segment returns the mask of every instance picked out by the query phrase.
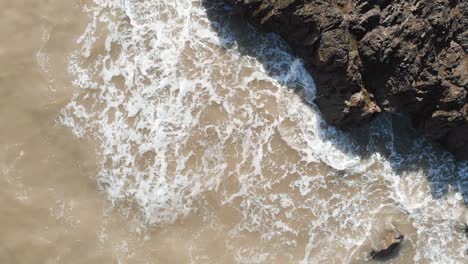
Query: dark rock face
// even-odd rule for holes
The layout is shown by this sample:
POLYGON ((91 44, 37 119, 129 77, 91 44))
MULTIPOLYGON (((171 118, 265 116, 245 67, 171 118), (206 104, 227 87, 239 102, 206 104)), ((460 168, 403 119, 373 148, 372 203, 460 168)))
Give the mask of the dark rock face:
POLYGON ((233 5, 254 24, 265 30, 279 33, 303 61, 317 83, 317 93, 316 102, 325 118, 330 123, 342 128, 363 125, 383 111, 404 113, 410 116, 415 128, 421 131, 429 138, 443 145, 460 159, 468 159, 468 1, 459 0, 258 0, 225 0, 233 5))

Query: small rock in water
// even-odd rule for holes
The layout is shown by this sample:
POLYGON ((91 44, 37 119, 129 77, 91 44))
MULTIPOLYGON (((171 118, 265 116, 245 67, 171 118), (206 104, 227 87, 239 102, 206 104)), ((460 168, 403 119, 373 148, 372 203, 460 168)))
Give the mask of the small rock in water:
POLYGON ((384 261, 396 256, 400 248, 400 246, 404 238, 404 236, 398 232, 392 231, 392 232, 388 233, 385 239, 385 243, 383 248, 381 249, 372 249, 371 253, 370 254, 370 259, 384 261))
POLYGON ((464 234, 467 239, 468 237, 468 223, 463 223, 465 224, 460 224, 456 226, 456 230, 462 234, 464 234))

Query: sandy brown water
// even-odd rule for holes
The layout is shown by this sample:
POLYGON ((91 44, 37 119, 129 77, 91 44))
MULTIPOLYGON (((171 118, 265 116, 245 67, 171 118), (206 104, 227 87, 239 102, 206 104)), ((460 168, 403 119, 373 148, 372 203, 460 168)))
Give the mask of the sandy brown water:
POLYGON ((73 93, 70 83, 70 77, 66 70, 67 54, 74 49, 76 36, 83 28, 88 21, 80 10, 80 1, 1 1, 0 6, 1 10, 0 79, 0 175, 1 187, 0 211, 0 263, 89 263, 112 259, 109 254, 100 254, 96 251, 98 234, 104 204, 92 180, 96 172, 95 151, 90 141, 77 139, 68 129, 57 125, 56 121, 59 111, 68 101, 73 93), (38 63, 38 54, 45 51, 52 56, 45 66, 38 63))
MULTIPOLYGON (((134 47, 124 50, 125 40, 115 40, 108 51, 105 43, 106 33, 96 33, 90 56, 70 58, 84 49, 78 40, 93 19, 113 9, 85 0, 0 0, 0 196, 0 263, 301 263, 363 263, 370 248, 377 246, 384 233, 395 228, 406 235, 407 239, 399 257, 389 263, 463 263, 466 240, 455 226, 467 220, 466 209, 453 189, 442 200, 432 199, 427 178, 412 171, 398 174, 402 180, 387 180, 383 163, 376 162, 363 172, 332 167, 325 159, 311 159, 304 150, 308 145, 299 115, 290 109, 303 104, 303 94, 287 90, 270 78, 257 78, 255 59, 244 60, 210 42, 184 47, 177 74, 189 80, 208 73, 213 87, 201 81, 192 85, 200 88, 186 97, 178 96, 185 91, 180 87, 164 89, 144 99, 144 103, 158 101, 170 110, 169 105, 179 103, 197 117, 194 126, 164 118, 163 130, 187 132, 187 136, 173 139, 170 133, 154 135, 151 124, 140 129, 139 124, 146 124, 142 110, 132 114, 132 109, 123 110, 134 97, 126 81, 131 80, 147 88, 164 73, 138 65, 143 80, 120 73, 113 77, 91 76, 102 87, 109 84, 122 92, 126 101, 113 109, 105 108, 111 103, 103 89, 82 89, 74 82, 79 74, 70 69, 70 60, 92 66, 109 56, 108 64, 123 68, 126 64, 116 62, 119 55, 132 52, 134 47), (105 134, 109 127, 129 134, 134 133, 136 139, 111 142, 105 134), (71 103, 103 115, 79 119, 71 103), (438 262, 423 248, 432 244, 445 257, 438 262), (131 157, 120 157, 118 146, 127 147, 131 157), (81 137, 72 129, 91 123, 81 137), (240 77, 248 89, 236 89, 240 77), (199 58, 210 59, 203 67, 197 65, 199 58), (118 180, 122 180, 124 187, 115 192, 118 180), (72 126, 63 119, 84 123, 72 126), (96 8, 97 12, 82 10, 86 7, 96 8), (160 147, 157 142, 169 142, 168 146, 160 147), (449 241, 440 247, 437 241, 449 241), (423 179, 415 184, 412 178, 423 179), (204 85, 212 87, 203 91, 204 85)), ((148 22, 115 12, 108 21, 120 21, 117 31, 148 22)), ((96 32, 106 32, 107 19, 98 23, 96 32)), ((137 44, 151 42, 143 36, 128 42, 137 44)), ((171 22, 171 16, 161 12, 156 19, 171 22)), ((142 51, 138 50, 125 62, 130 65, 142 51)), ((202 9, 199 1, 192 1, 191 9, 202 9)), ((110 139, 122 137, 117 131, 110 139)), ((210 24, 202 21, 201 25, 210 29, 210 24)))

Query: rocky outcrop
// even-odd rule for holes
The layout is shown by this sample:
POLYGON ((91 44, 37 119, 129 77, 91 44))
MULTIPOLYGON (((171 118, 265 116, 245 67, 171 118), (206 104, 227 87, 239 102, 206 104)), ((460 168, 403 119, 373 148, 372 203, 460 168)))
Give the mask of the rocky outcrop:
POLYGON ((304 61, 305 65, 316 81, 317 89, 316 102, 325 118, 330 123, 342 128, 363 125, 383 111, 405 113, 410 117, 415 128, 421 131, 429 138, 442 144, 459 158, 468 160, 468 106, 467 102, 468 80, 468 1, 453 0, 268 0, 225 0, 233 5, 254 24, 265 30, 277 33, 282 36, 300 58, 304 61))

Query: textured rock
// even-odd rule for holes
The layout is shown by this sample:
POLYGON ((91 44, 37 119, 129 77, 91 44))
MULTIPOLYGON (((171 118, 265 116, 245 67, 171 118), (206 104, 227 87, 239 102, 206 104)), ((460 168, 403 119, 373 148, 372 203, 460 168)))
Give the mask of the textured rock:
POLYGON ((392 231, 388 233, 387 233, 384 239, 381 244, 382 247, 378 249, 373 249, 370 253, 370 259, 378 260, 381 261, 385 261, 392 258, 396 256, 401 246, 404 236, 398 232, 396 231, 392 231))
POLYGON ((429 138, 442 144, 459 158, 468 160, 468 107, 467 103, 468 79, 468 1, 453 0, 253 0, 225 0, 232 4, 254 24, 267 31, 275 32, 281 35, 303 61, 317 83, 317 95, 316 102, 327 121, 339 127, 345 128, 365 124, 381 112, 399 112, 407 114, 411 119, 415 128, 422 132, 429 138))

